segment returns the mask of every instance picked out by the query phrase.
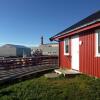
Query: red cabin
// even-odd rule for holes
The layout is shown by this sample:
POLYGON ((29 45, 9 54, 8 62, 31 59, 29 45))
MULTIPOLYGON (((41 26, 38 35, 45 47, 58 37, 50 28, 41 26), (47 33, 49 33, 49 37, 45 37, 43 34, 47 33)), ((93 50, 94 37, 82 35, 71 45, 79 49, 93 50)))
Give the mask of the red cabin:
POLYGON ((98 77, 100 78, 100 11, 98 11, 75 24, 59 33, 49 39, 52 41, 54 40, 59 42, 59 64, 60 68, 69 69, 73 69, 91 76, 98 77))

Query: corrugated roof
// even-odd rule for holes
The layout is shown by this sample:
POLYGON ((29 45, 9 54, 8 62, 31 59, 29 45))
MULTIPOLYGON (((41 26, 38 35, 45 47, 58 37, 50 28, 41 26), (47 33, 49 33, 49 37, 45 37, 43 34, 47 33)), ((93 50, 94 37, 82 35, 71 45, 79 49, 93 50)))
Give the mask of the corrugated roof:
POLYGON ((22 48, 29 48, 21 45, 18 45, 10 44, 6 44, 1 47, 11 47, 22 48))
POLYGON ((51 39, 54 37, 62 35, 66 33, 67 32, 82 26, 86 24, 94 21, 98 19, 100 19, 100 10, 96 12, 82 20, 75 24, 66 29, 62 31, 50 38, 51 39))

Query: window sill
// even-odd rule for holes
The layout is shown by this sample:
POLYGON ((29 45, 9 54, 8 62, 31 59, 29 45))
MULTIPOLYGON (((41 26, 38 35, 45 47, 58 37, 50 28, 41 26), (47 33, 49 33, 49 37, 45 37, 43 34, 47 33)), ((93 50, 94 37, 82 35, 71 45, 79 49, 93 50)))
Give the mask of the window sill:
POLYGON ((69 56, 69 53, 64 53, 65 56, 69 56))
POLYGON ((97 56, 95 57, 100 57, 100 53, 95 55, 97 56))

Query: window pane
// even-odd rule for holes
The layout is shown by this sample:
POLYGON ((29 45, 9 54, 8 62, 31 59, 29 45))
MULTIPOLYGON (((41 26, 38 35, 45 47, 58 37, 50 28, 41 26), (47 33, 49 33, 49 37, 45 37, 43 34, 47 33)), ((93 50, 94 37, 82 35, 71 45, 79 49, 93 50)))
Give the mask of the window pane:
POLYGON ((100 31, 98 34, 98 53, 100 53, 100 31))
POLYGON ((70 40, 66 39, 65 42, 65 53, 68 53, 69 51, 68 41, 70 40))
POLYGON ((66 45, 66 53, 68 53, 68 45, 66 45))

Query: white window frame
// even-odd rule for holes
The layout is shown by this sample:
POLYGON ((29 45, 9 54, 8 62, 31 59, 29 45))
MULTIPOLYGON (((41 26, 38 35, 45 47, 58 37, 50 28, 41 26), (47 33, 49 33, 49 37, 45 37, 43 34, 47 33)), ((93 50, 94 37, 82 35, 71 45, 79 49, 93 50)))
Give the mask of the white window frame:
POLYGON ((98 34, 100 31, 100 29, 99 29, 95 31, 95 39, 96 43, 95 41, 96 51, 96 57, 100 57, 100 53, 98 51, 98 34))
POLYGON ((64 56, 65 55, 69 55, 69 46, 68 48, 68 52, 67 54, 65 49, 67 48, 65 48, 66 44, 65 45, 66 42, 65 41, 68 40, 68 46, 69 44, 69 38, 68 38, 64 39, 64 56))

